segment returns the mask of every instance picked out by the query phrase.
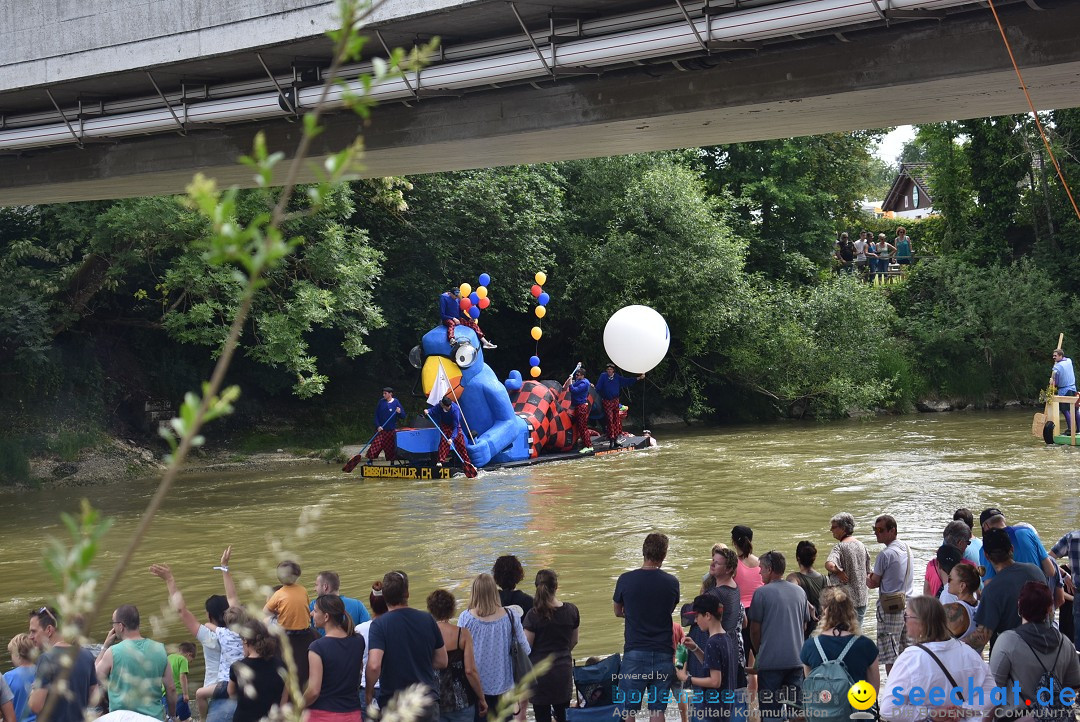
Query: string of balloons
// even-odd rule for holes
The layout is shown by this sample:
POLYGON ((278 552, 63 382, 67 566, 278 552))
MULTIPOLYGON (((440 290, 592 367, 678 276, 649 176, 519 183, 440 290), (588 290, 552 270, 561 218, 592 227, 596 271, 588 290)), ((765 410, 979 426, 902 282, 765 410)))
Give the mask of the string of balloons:
POLYGON ((538 324, 533 326, 530 332, 535 342, 534 353, 529 359, 530 369, 530 376, 535 379, 541 375, 540 359, 538 355, 538 343, 543 334, 540 322, 547 314, 547 306, 550 301, 550 295, 541 288, 546 283, 547 277, 543 271, 538 271, 533 278, 535 282, 530 291, 537 303, 534 312, 538 324))

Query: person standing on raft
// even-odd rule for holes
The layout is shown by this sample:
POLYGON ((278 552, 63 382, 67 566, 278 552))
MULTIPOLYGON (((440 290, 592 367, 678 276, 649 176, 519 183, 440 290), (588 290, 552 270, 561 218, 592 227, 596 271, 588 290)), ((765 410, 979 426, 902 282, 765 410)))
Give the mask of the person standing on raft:
MULTIPOLYGON (((1064 355, 1063 350, 1059 348, 1054 350, 1052 357, 1054 361, 1050 382, 1056 389, 1056 396, 1077 396, 1075 373, 1072 360, 1064 355)), ((1065 435, 1071 435, 1071 430, 1074 419, 1074 404, 1059 404, 1059 410, 1064 412, 1065 422, 1065 435)))
POLYGON ((568 381, 566 385, 570 392, 574 423, 575 447, 579 440, 582 446, 580 453, 586 453, 593 451, 589 441, 588 422, 590 406, 589 393, 591 384, 585 376, 586 371, 580 362, 572 375, 572 381, 568 381))
POLYGON ((614 448, 622 432, 622 419, 620 413, 620 394, 622 389, 633 385, 636 381, 645 379, 645 375, 641 374, 634 378, 625 377, 616 373, 614 363, 608 363, 606 367, 606 373, 601 375, 595 385, 597 393, 600 397, 607 424, 609 448, 614 448))
POLYGON ((473 330, 480 341, 482 348, 487 349, 494 349, 498 347, 487 339, 478 324, 460 305, 460 289, 455 288, 440 294, 439 301, 441 322, 447 329, 447 339, 451 344, 455 344, 455 326, 463 325, 473 330))
POLYGON ((396 429, 399 418, 404 419, 405 415, 399 401, 393 397, 393 388, 384 386, 382 393, 383 398, 378 402, 375 412, 375 422, 377 426, 377 432, 366 453, 367 459, 376 459, 381 452, 385 452, 385 460, 393 462, 396 458, 396 429))
POLYGON ((440 441, 437 454, 437 466, 442 466, 447 460, 451 452, 450 441, 452 441, 464 465, 471 463, 466 446, 466 442, 462 429, 462 417, 459 405, 447 397, 440 399, 439 405, 425 410, 426 414, 442 429, 443 437, 440 441))

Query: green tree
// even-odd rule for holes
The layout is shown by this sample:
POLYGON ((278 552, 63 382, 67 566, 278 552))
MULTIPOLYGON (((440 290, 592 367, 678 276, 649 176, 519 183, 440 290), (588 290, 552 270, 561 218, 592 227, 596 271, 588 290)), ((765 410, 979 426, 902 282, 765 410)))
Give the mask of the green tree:
POLYGON ((968 247, 971 236, 969 219, 973 212, 973 196, 970 171, 962 145, 960 123, 952 122, 917 125, 916 141, 925 148, 927 161, 931 164, 929 171, 933 195, 934 207, 944 218, 941 246, 942 252, 946 253, 968 247))
POLYGON ((710 187, 730 196, 738 234, 750 240, 746 267, 751 271, 797 282, 810 282, 819 268, 829 263, 836 234, 857 220, 861 201, 882 181, 873 151, 886 130, 860 131, 719 146, 702 149, 710 187))
POLYGON ((741 298, 742 268, 745 246, 729 229, 719 201, 707 193, 705 181, 684 153, 671 153, 578 161, 564 164, 571 224, 579 232, 568 235, 563 246, 565 288, 561 307, 574 310, 557 318, 557 328, 580 358, 593 359, 603 356, 599 341, 608 318, 621 307, 632 304, 650 305, 666 318, 671 332, 671 345, 667 359, 654 375, 669 398, 678 399, 692 416, 708 410, 702 389, 708 382, 709 358, 723 350, 741 298))
POLYGON ((976 266, 957 257, 921 261, 892 298, 901 320, 899 327, 911 342, 915 357, 928 382, 942 395, 987 400, 995 398, 1033 398, 1048 377, 1048 355, 1060 331, 1072 339, 1077 309, 1076 299, 1065 295, 1054 283, 1053 278, 1025 259, 1009 265, 976 266))

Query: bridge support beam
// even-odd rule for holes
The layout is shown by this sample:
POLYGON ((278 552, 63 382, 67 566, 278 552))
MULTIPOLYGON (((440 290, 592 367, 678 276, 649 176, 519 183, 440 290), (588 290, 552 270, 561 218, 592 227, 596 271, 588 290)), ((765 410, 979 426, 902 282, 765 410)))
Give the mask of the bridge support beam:
MULTIPOLYGON (((329 117, 319 152, 341 147, 362 131, 367 147, 365 176, 399 175, 608 155, 1023 112, 1028 109, 989 11, 956 16, 940 23, 904 23, 851 35, 855 42, 843 43, 830 38, 802 41, 736 56, 723 55, 608 73, 599 78, 583 77, 493 90, 378 108, 367 127, 349 113, 329 117)), ((270 147, 288 152, 299 140, 299 124, 277 121, 101 144, 36 150, 0 158, 0 205, 47 203, 181 192, 196 170, 216 177, 221 184, 251 185, 251 173, 233 160, 250 149, 255 132, 266 131, 270 147)), ((1017 59, 1040 109, 1080 106, 1080 47, 1074 36, 1080 24, 1080 3, 1068 2, 1040 11, 1016 4, 1001 11, 1017 59)))

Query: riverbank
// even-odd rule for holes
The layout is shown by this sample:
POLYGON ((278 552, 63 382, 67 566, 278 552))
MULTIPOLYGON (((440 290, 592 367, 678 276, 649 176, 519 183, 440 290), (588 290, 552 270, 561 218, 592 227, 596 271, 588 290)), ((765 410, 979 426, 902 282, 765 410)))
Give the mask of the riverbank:
MULTIPOLYGON (((55 456, 30 457, 30 474, 26 481, 0 487, 0 494, 5 490, 17 492, 31 489, 98 486, 159 475, 166 467, 162 459, 162 452, 141 444, 132 439, 110 438, 105 442, 78 452, 77 459, 63 460, 55 456)), ((197 451, 187 458, 183 474, 195 475, 231 472, 253 472, 274 470, 290 465, 315 461, 338 461, 333 452, 314 450, 304 452, 281 449, 261 452, 243 453, 223 448, 212 451, 197 451)))
MULTIPOLYGON (((0 485, 0 490, 18 491, 27 489, 96 486, 159 475, 164 469, 164 448, 148 439, 125 438, 105 435, 103 441, 68 455, 43 454, 30 457, 28 479, 6 486, 0 485)), ((254 432, 247 437, 219 440, 216 448, 197 449, 188 457, 184 474, 204 474, 222 472, 267 471, 298 463, 321 460, 327 463, 340 463, 356 452, 357 445, 336 444, 328 448, 309 448, 304 446, 268 447, 265 442, 280 441, 280 432, 254 432)), ((1040 407, 1032 400, 1012 400, 1002 403, 979 406, 963 400, 949 399, 925 399, 916 404, 916 413, 925 414, 995 410, 1015 410, 1040 407)), ((670 414, 662 414, 649 419, 652 427, 676 431, 689 425, 686 421, 670 414)), ((860 418, 892 414, 883 410, 871 411, 850 410, 849 418, 860 418)))

